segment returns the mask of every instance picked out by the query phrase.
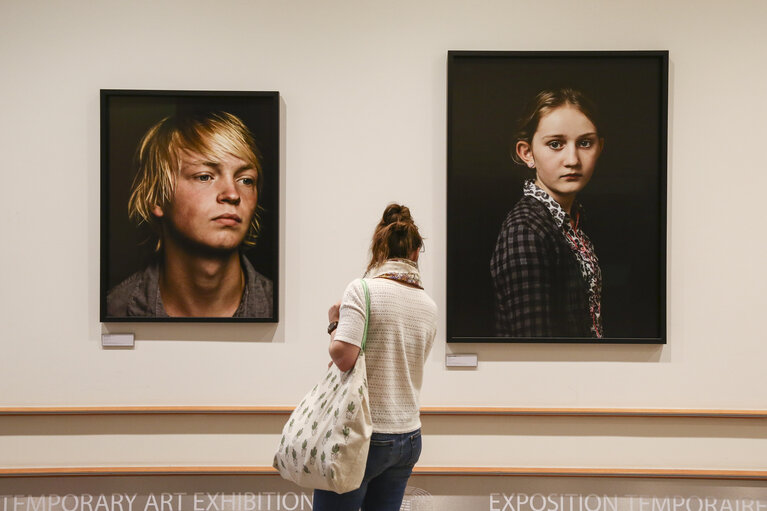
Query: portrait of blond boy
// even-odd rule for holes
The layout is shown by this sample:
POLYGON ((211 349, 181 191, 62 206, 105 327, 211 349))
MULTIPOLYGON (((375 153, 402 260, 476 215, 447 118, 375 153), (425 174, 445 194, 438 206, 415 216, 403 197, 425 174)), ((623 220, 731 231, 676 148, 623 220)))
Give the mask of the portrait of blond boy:
POLYGON ((109 288, 106 297, 106 317, 134 319, 210 318, 269 319, 274 318, 274 284, 272 278, 257 270, 246 253, 260 243, 262 207, 265 175, 262 153, 249 127, 236 115, 223 108, 214 110, 192 109, 179 111, 161 118, 147 129, 136 145, 133 177, 127 202, 127 216, 134 225, 149 234, 152 251, 146 263, 109 288))

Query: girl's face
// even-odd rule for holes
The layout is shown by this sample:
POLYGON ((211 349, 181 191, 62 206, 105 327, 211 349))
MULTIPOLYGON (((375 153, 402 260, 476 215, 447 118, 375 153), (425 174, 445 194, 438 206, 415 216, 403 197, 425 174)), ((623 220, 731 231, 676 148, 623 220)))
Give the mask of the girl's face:
POLYGON ((568 212, 576 194, 582 190, 592 177, 597 160, 603 148, 603 139, 599 137, 595 125, 575 106, 566 104, 554 109, 541 117, 531 143, 519 141, 516 147, 517 154, 528 166, 536 170, 536 184, 562 205, 568 212))

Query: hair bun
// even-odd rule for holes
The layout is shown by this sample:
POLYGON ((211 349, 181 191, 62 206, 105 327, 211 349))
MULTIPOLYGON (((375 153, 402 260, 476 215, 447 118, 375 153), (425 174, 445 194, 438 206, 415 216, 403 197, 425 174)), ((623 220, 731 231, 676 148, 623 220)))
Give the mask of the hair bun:
POLYGON ((409 208, 403 205, 392 203, 387 206, 375 230, 371 246, 371 260, 368 266, 368 271, 387 260, 393 258, 410 258, 414 252, 421 248, 423 240, 411 215, 409 208))
POLYGON ((395 233, 405 233, 412 227, 413 223, 411 222, 406 222, 398 220, 390 223, 383 228, 391 231, 395 233))
POLYGON ((410 214, 410 209, 406 206, 392 203, 388 206, 384 212, 382 220, 382 225, 394 225, 397 229, 406 228, 408 224, 412 224, 413 220, 410 214))

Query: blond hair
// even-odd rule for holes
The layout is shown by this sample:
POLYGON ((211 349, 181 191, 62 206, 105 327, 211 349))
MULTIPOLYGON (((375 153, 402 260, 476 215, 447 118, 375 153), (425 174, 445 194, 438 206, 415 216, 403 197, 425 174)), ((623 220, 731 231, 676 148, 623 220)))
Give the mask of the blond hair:
MULTIPOLYGON (((154 206, 165 208, 173 198, 176 180, 181 166, 181 151, 185 149, 196 152, 207 158, 214 159, 227 152, 245 161, 256 171, 257 190, 260 197, 263 178, 262 173, 261 156, 250 131, 238 117, 226 112, 168 116, 152 126, 143 137, 137 149, 137 170, 128 204, 129 217, 138 224, 148 224, 159 236, 156 250, 160 249, 162 240, 158 220, 152 212, 154 206)), ((260 206, 257 206, 242 245, 254 246, 260 228, 259 217, 260 206)))

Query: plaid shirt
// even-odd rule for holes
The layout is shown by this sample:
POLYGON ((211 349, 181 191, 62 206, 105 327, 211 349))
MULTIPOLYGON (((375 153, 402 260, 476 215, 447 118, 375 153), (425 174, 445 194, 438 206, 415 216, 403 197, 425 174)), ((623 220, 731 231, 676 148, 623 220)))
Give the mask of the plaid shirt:
POLYGON ((496 299, 496 335, 507 337, 595 337, 601 334, 601 317, 598 322, 592 321, 589 304, 589 288, 581 270, 581 265, 568 242, 560 226, 563 222, 558 221, 540 200, 526 193, 509 213, 502 226, 490 264, 496 299))

